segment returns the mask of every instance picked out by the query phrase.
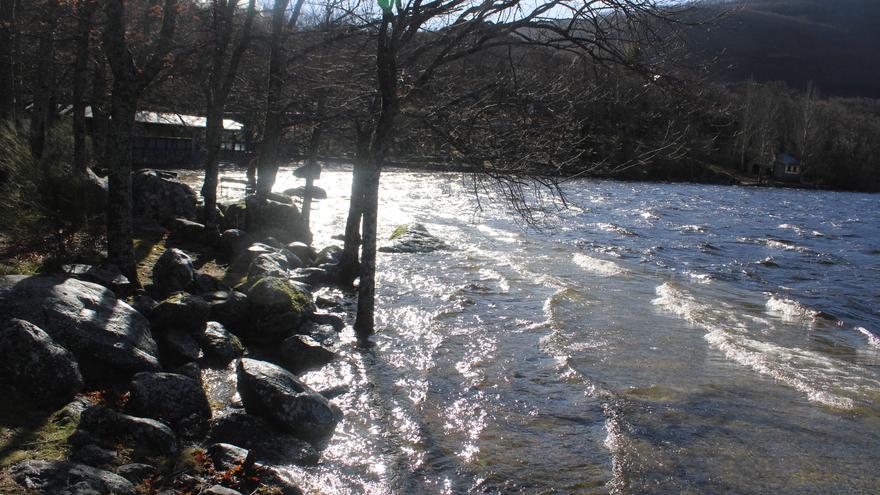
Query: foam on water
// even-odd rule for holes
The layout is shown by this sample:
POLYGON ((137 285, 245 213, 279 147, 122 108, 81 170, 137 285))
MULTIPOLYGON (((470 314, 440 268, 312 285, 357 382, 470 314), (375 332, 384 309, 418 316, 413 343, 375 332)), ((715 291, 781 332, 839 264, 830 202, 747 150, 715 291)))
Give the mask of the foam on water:
POLYGON ((874 347, 880 348, 880 338, 875 334, 869 330, 863 327, 857 327, 856 329, 867 338, 869 344, 874 347))
POLYGON ((819 312, 811 309, 796 301, 774 295, 769 298, 766 304, 768 312, 781 316, 784 320, 791 321, 806 321, 811 322, 815 320, 819 312))
POLYGON ((575 253, 572 260, 575 264, 586 271, 598 276, 611 277, 625 273, 625 269, 616 263, 611 261, 594 258, 581 253, 575 253))
MULTIPOLYGON (((851 409, 858 403, 870 403, 872 391, 880 387, 880 381, 866 377, 859 367, 814 351, 780 345, 776 343, 758 340, 752 335, 754 326, 770 325, 758 332, 772 336, 775 329, 769 321, 749 315, 741 315, 727 304, 709 304, 699 300, 692 294, 669 283, 665 283, 656 288, 657 298, 652 301, 654 305, 681 317, 695 326, 708 330, 704 337, 712 347, 718 350, 728 359, 787 385, 805 394, 809 400, 839 409, 851 409)), ((793 317, 804 318, 808 310, 801 305, 788 300, 771 298, 773 308, 793 317)))

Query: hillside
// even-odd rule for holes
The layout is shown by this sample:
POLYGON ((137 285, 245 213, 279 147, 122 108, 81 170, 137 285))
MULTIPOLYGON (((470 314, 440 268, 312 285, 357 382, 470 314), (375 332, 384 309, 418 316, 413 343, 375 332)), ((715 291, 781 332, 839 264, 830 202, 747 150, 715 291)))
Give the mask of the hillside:
POLYGON ((695 58, 700 61, 718 60, 713 69, 719 79, 729 82, 741 81, 752 77, 759 82, 779 80, 794 88, 803 88, 812 80, 826 96, 862 96, 880 98, 880 56, 876 51, 880 44, 880 30, 875 26, 880 18, 880 3, 875 0, 737 0, 699 7, 706 18, 723 11, 729 12, 715 27, 691 29, 688 41, 695 58))

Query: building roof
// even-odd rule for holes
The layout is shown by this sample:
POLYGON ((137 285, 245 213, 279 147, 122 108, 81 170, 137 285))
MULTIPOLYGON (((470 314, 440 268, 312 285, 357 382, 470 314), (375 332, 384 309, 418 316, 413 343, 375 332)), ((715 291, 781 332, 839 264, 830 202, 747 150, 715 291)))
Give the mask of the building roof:
MULTIPOLYGON (((167 113, 147 111, 138 111, 135 116, 135 121, 139 123, 180 126, 198 128, 205 128, 207 123, 207 118, 201 116, 187 115, 176 113, 167 113)), ((223 119, 223 129, 231 131, 239 131, 243 129, 243 124, 231 119, 223 119)), ((93 116, 91 107, 86 107, 85 112, 86 119, 93 116)))

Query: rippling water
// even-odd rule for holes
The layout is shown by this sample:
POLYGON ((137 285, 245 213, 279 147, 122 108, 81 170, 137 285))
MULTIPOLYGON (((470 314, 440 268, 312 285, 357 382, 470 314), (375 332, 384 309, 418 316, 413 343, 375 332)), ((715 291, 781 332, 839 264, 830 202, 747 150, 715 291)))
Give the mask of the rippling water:
MULTIPOLYGON (((379 254, 377 347, 356 351, 349 329, 343 343, 343 359, 304 378, 319 389, 344 385, 346 393, 334 399, 347 413, 317 468, 291 468, 290 474, 312 493, 719 493, 830 494, 877 493, 880 488, 880 338, 880 207, 873 195, 729 187, 578 181, 566 185, 570 208, 544 217, 542 231, 525 229, 500 206, 483 202, 481 209, 457 176, 385 171, 381 189, 380 238, 387 238, 398 223, 421 222, 455 249, 427 254, 379 254)), ((343 230, 351 177, 345 169, 330 169, 318 181, 330 198, 315 205, 313 229, 319 248, 343 230)), ((299 184, 283 168, 277 190, 299 184)))

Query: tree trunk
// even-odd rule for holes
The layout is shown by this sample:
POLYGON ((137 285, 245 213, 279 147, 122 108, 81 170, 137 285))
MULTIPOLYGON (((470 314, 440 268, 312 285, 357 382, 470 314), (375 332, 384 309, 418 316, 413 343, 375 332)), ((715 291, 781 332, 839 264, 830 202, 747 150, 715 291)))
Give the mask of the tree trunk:
POLYGON ((79 0, 76 5, 76 13, 78 17, 77 24, 76 50, 73 77, 73 126, 74 148, 74 171, 84 173, 86 169, 86 138, 85 95, 87 83, 87 79, 89 48, 89 40, 92 15, 97 4, 87 0, 79 0))
POLYGON ((122 272, 136 288, 140 286, 137 274, 133 246, 131 162, 131 146, 134 122, 138 97, 122 80, 113 84, 112 106, 106 152, 107 166, 109 170, 107 221, 108 261, 118 266, 122 272))
POLYGON ((359 250, 361 243, 361 225, 363 210, 364 166, 369 160, 369 144, 370 134, 364 131, 358 122, 356 126, 357 138, 357 150, 352 173, 351 197, 345 232, 341 276, 341 283, 351 285, 359 273, 359 250))
POLYGON ((52 106, 52 95, 54 88, 54 44, 55 32, 58 21, 58 5, 57 0, 48 0, 45 6, 40 25, 40 38, 37 51, 33 105, 31 113, 30 140, 30 145, 33 155, 38 158, 42 156, 47 131, 51 124, 52 116, 55 110, 52 106))
POLYGON ((16 116, 15 53, 14 49, 16 18, 16 2, 12 0, 0 0, 0 120, 14 121, 16 116))
POLYGON ((377 91, 380 102, 380 109, 370 144, 370 159, 365 168, 364 172, 362 236, 362 250, 360 264, 360 278, 357 314, 354 328, 361 339, 374 333, 376 257, 377 225, 378 217, 378 199, 381 168, 391 141, 393 128, 398 109, 397 84, 396 51, 394 39, 388 31, 394 16, 388 11, 384 11, 379 33, 377 51, 377 91))
POLYGON ((99 58, 94 68, 93 75, 91 100, 92 120, 92 138, 94 155, 99 165, 106 168, 107 167, 106 154, 109 120, 106 109, 106 96, 107 86, 106 67, 102 58, 99 58))
MULTIPOLYGON (((303 195, 302 214, 307 230, 310 224, 311 200, 311 191, 314 186, 315 177, 320 173, 320 167, 317 162, 317 155, 321 140, 324 126, 323 120, 319 122, 313 130, 310 139, 308 154, 305 165, 307 170, 305 190, 303 195)), ((326 97, 323 91, 319 94, 316 113, 319 119, 323 119, 324 115, 324 109, 326 97)), ((310 238, 309 243, 312 243, 310 238)))
POLYGON ((284 81, 285 63, 283 51, 285 20, 285 12, 290 0, 275 0, 273 7, 272 25, 265 120, 257 170, 257 194, 266 195, 271 192, 275 182, 278 168, 278 155, 282 131, 282 123, 281 92, 284 81))
POLYGON ((217 229, 217 189, 219 178, 218 161, 222 135, 222 109, 217 109, 223 105, 213 103, 208 109, 206 132, 206 151, 205 176, 202 191, 204 202, 204 216, 203 221, 209 233, 216 233, 217 229))

